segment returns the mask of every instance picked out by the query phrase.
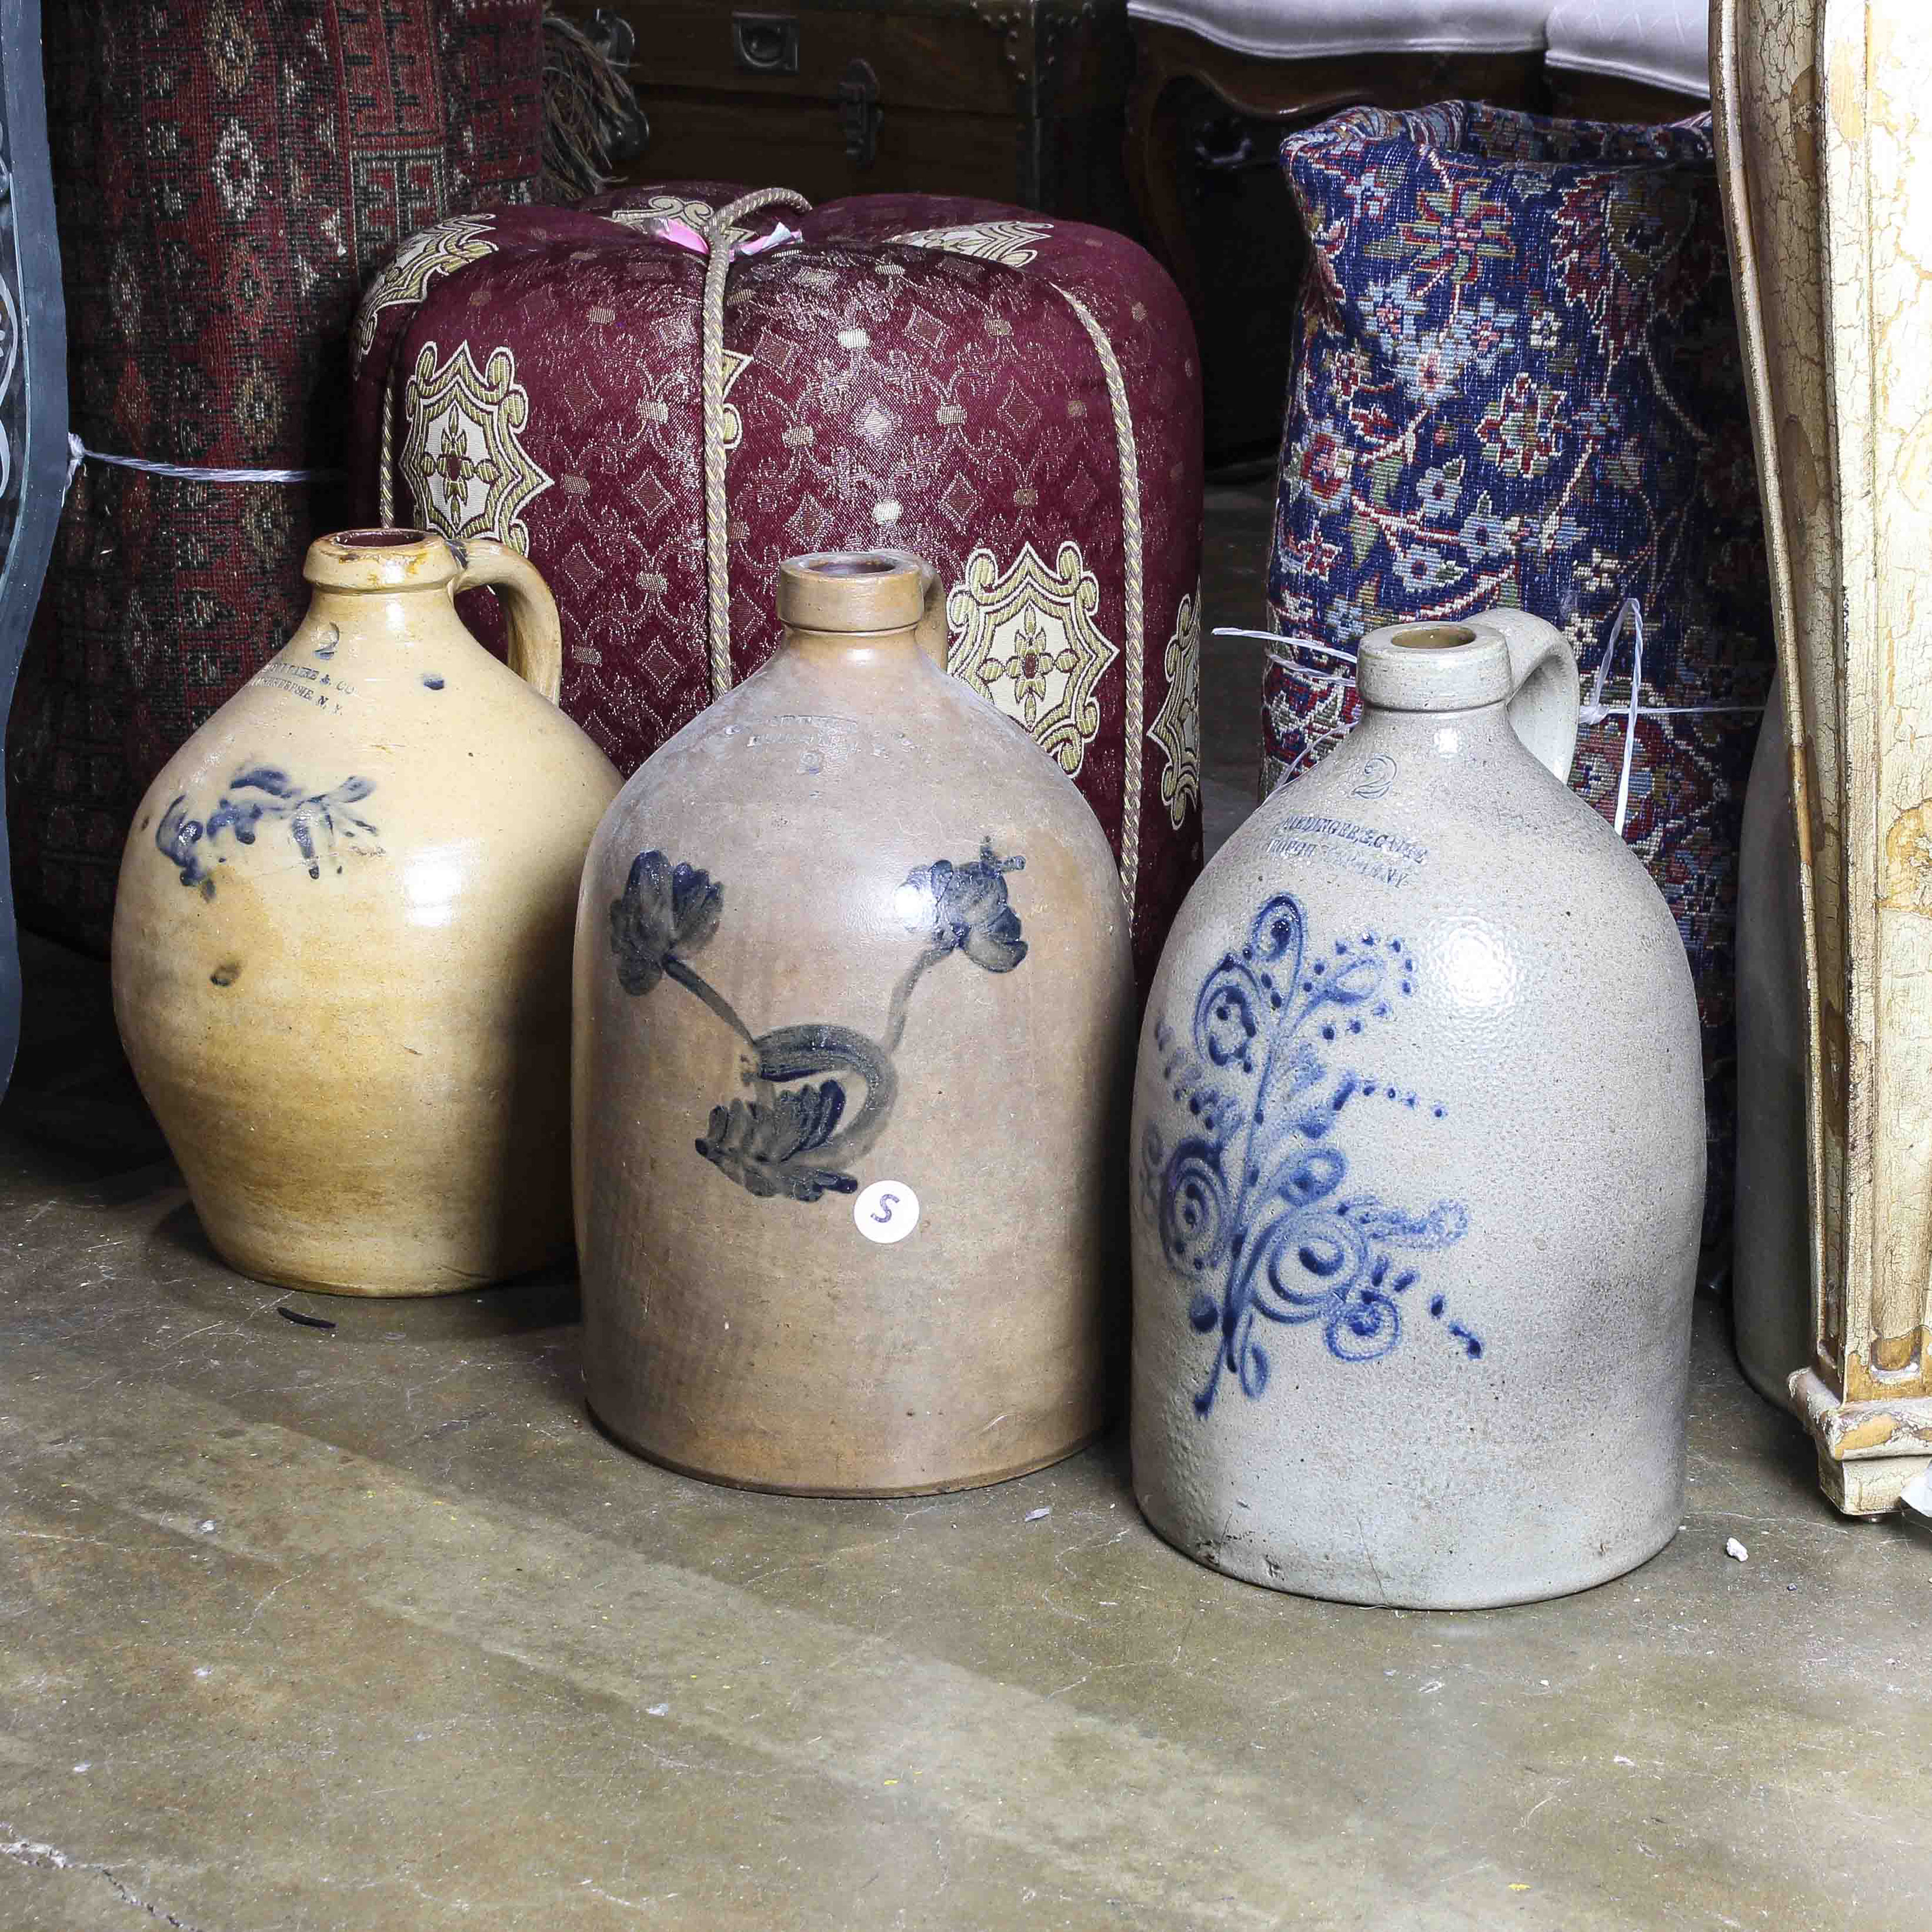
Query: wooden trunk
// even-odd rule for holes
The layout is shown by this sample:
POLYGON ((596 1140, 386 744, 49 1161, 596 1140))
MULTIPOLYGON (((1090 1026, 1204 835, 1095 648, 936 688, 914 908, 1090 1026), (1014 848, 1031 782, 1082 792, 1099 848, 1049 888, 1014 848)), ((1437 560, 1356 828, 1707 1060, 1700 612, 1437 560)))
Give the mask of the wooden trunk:
POLYGON ((1133 226, 1120 148, 1132 56, 1124 0, 766 0, 748 7, 728 0, 621 0, 608 7, 568 0, 559 8, 620 53, 630 38, 630 77, 650 122, 650 139, 617 180, 750 178, 797 189, 815 202, 878 191, 976 195, 1124 229, 1133 226))

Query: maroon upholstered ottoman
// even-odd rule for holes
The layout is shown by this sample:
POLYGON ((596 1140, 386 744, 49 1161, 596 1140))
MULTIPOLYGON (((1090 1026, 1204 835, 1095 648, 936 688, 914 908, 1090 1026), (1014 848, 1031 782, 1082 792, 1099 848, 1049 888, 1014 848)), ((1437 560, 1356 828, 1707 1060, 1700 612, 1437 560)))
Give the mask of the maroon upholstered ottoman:
POLYGON ((1198 584, 1202 511, 1199 380, 1188 314, 1162 269, 1118 235, 983 202, 903 196, 858 197, 809 211, 794 196, 720 220, 740 190, 688 184, 629 189, 566 210, 514 208, 440 224, 416 238, 368 292, 357 330, 354 428, 365 512, 464 536, 488 533, 525 550, 552 584, 564 617, 564 705, 627 772, 778 644, 773 587, 780 560, 814 548, 892 547, 913 550, 937 566, 946 584, 950 668, 1028 730, 1082 788, 1118 852, 1143 983, 1200 860, 1198 584))

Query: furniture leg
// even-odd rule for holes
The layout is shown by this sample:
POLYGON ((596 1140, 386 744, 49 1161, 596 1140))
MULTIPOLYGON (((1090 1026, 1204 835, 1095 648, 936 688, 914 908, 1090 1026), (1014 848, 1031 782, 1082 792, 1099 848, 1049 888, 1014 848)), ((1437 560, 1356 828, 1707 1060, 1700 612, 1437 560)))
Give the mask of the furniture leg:
POLYGON ((1162 59, 1156 42, 1150 52, 1144 38, 1129 100, 1125 157, 1130 191, 1141 218, 1192 314, 1198 336, 1205 324, 1198 266, 1187 217, 1184 181, 1184 130, 1175 83, 1179 78, 1162 59))

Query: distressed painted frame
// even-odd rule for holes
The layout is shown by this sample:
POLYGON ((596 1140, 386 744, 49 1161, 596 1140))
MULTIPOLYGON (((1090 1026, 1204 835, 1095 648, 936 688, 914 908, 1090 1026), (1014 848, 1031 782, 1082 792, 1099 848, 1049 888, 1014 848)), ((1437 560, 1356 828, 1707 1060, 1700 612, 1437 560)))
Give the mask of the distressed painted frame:
POLYGON ((1804 916, 1809 1046, 1807 1109, 1813 1360, 1791 1378, 1792 1401, 1814 1438, 1825 1493, 1848 1514, 1886 1512, 1932 1457, 1932 360, 1925 347, 1932 332, 1932 151, 1918 117, 1932 92, 1932 45, 1918 0, 1712 0, 1713 92, 1723 190, 1748 377, 1786 707, 1804 916))

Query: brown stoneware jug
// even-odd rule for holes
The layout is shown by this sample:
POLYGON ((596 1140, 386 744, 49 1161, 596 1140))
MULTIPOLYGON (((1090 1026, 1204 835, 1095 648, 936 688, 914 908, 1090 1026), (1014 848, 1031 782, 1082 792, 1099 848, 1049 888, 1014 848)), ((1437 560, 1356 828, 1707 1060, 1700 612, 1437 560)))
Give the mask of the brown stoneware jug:
POLYGON ((1006 718, 944 673, 920 646, 933 574, 904 553, 804 556, 782 566, 777 602, 787 640, 770 663, 663 746, 628 784, 600 828, 584 871, 576 946, 575 1154, 589 1401, 620 1441, 675 1468, 748 1486, 823 1494, 903 1494, 983 1484, 1053 1462, 1092 1438, 1108 1419, 1126 1318, 1120 1186, 1136 1012, 1125 903, 1106 836, 1072 782, 1006 718))
POLYGON ((134 1070, 179 1163, 207 1236, 230 1264, 262 1280, 346 1293, 414 1296, 474 1287, 538 1266, 568 1250, 568 1041, 572 913, 584 850, 619 782, 607 758, 556 707, 561 648, 556 607, 536 572, 516 552, 484 540, 460 547, 419 531, 349 531, 314 543, 304 564, 314 599, 292 639, 165 766, 137 811, 120 872, 112 956, 116 1015, 134 1070), (506 593, 511 667, 487 652, 459 620, 453 593, 488 584, 506 593))

